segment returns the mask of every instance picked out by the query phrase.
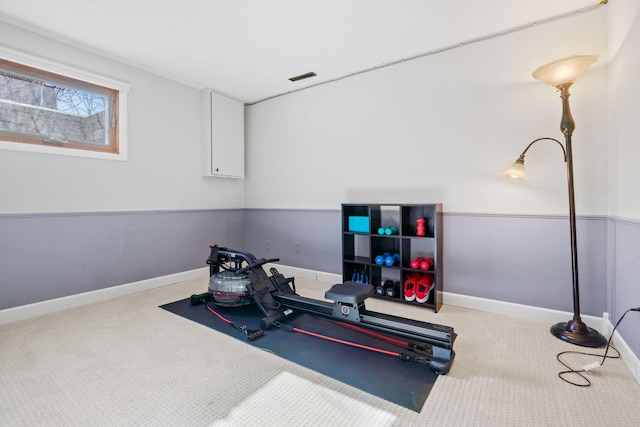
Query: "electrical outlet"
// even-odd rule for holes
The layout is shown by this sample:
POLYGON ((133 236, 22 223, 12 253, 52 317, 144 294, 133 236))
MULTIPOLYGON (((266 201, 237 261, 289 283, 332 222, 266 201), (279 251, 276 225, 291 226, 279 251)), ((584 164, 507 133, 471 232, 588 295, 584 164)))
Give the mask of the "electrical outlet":
POLYGON ((271 248, 271 240, 267 240, 265 246, 265 248, 268 252, 271 248))
POLYGON ((302 247, 301 242, 296 242, 296 253, 301 254, 302 252, 302 247))

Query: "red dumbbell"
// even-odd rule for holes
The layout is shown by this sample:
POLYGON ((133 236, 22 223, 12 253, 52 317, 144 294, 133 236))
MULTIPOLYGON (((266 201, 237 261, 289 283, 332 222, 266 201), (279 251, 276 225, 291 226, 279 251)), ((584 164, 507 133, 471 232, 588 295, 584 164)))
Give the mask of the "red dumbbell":
POLYGON ((421 257, 419 257, 414 260, 410 262, 410 267, 413 269, 419 269, 420 266, 423 261, 426 261, 421 257))
POLYGON ((434 263, 434 261, 432 258, 428 258, 426 259, 425 259, 420 263, 419 268, 422 270, 429 270, 434 263))

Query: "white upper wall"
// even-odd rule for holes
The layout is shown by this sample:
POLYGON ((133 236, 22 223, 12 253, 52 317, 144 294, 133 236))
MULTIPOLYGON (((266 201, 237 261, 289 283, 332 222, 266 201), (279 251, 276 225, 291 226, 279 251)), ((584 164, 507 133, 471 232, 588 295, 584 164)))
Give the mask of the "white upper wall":
POLYGON ((563 139, 560 129, 561 101, 555 89, 533 79, 530 73, 540 65, 574 54, 597 54, 602 58, 572 89, 572 109, 576 124, 574 136, 574 161, 577 211, 579 215, 607 213, 607 151, 607 50, 606 7, 595 11, 549 23, 515 33, 318 86, 250 106, 246 111, 247 164, 245 205, 249 208, 318 208, 337 209, 343 202, 443 202, 446 212, 510 213, 567 213, 566 170, 559 147, 549 141, 537 143, 527 154, 527 166, 531 182, 524 184, 508 182, 499 176, 500 172, 516 159, 530 141, 545 136, 563 139))
POLYGON ((609 113, 610 131, 609 138, 611 142, 610 157, 610 174, 612 181, 611 204, 611 215, 623 218, 640 219, 640 169, 638 165, 640 157, 640 139, 637 126, 640 119, 640 42, 640 3, 636 0, 617 0, 609 4, 609 53, 610 57, 609 78, 610 106, 609 113))
POLYGON ((5 47, 130 84, 128 128, 128 161, 90 159, 56 155, 0 150, 0 213, 64 212, 242 208, 244 182, 239 180, 202 177, 202 137, 200 94, 198 90, 58 42, 4 23, 0 21, 0 42, 5 47))
POLYGON ((640 218, 640 201, 635 195, 640 176, 635 165, 639 152, 633 128, 638 116, 638 47, 638 4, 632 0, 617 0, 604 8, 552 23, 269 100, 247 108, 247 180, 201 178, 201 120, 198 90, 0 22, 0 39, 3 46, 131 84, 129 107, 129 160, 125 162, 88 159, 0 150, 0 213, 231 208, 338 208, 340 203, 365 201, 414 202, 442 201, 447 212, 528 213, 566 213, 565 167, 558 159, 561 154, 552 143, 539 142, 526 157, 531 182, 522 185, 504 181, 497 174, 515 159, 529 141, 544 135, 559 138, 560 100, 554 90, 529 76, 538 65, 577 53, 598 53, 602 59, 572 88, 572 108, 577 127, 574 136, 577 211, 579 215, 612 213, 623 217, 640 218), (612 61, 611 76, 607 76, 609 52, 612 61), (612 36, 607 53, 607 30, 612 36))

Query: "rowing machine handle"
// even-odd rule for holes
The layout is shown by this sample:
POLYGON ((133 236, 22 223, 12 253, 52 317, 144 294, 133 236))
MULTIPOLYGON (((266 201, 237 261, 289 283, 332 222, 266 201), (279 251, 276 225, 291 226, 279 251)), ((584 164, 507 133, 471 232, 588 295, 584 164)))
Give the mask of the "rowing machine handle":
POLYGON ((251 341, 255 340, 264 335, 264 333, 262 330, 258 330, 258 331, 252 333, 248 335, 248 340, 251 341))
POLYGON ((208 291, 207 293, 199 294, 195 294, 191 295, 190 300, 190 305, 194 306, 197 305, 203 304, 212 300, 212 296, 208 291))
POLYGON ((257 260, 255 261, 245 267, 241 269, 236 272, 238 274, 242 274, 246 272, 251 269, 253 269, 261 266, 267 263, 276 262, 277 262, 281 259, 277 258, 267 259, 261 258, 263 259, 257 260))

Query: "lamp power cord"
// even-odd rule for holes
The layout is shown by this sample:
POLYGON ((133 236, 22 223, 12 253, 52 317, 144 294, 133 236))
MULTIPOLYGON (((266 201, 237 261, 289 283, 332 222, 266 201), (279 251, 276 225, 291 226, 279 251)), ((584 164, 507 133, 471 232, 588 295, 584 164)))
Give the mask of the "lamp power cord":
POLYGON ((589 379, 583 374, 593 369, 601 367, 605 363, 606 359, 617 359, 621 357, 620 353, 611 343, 614 334, 619 325, 627 314, 631 311, 640 312, 640 307, 635 308, 631 308, 626 310, 616 323, 607 342, 604 354, 600 354, 576 351, 564 351, 557 354, 556 359, 568 369, 558 373, 559 378, 572 385, 582 387, 588 387, 592 384, 589 379), (601 360, 586 364, 580 369, 574 369, 569 364, 562 360, 562 356, 568 354, 577 354, 601 358, 601 360), (582 378, 582 381, 578 382, 572 381, 566 377, 570 375, 576 375, 582 378), (616 355, 608 355, 609 349, 615 350, 616 355))

